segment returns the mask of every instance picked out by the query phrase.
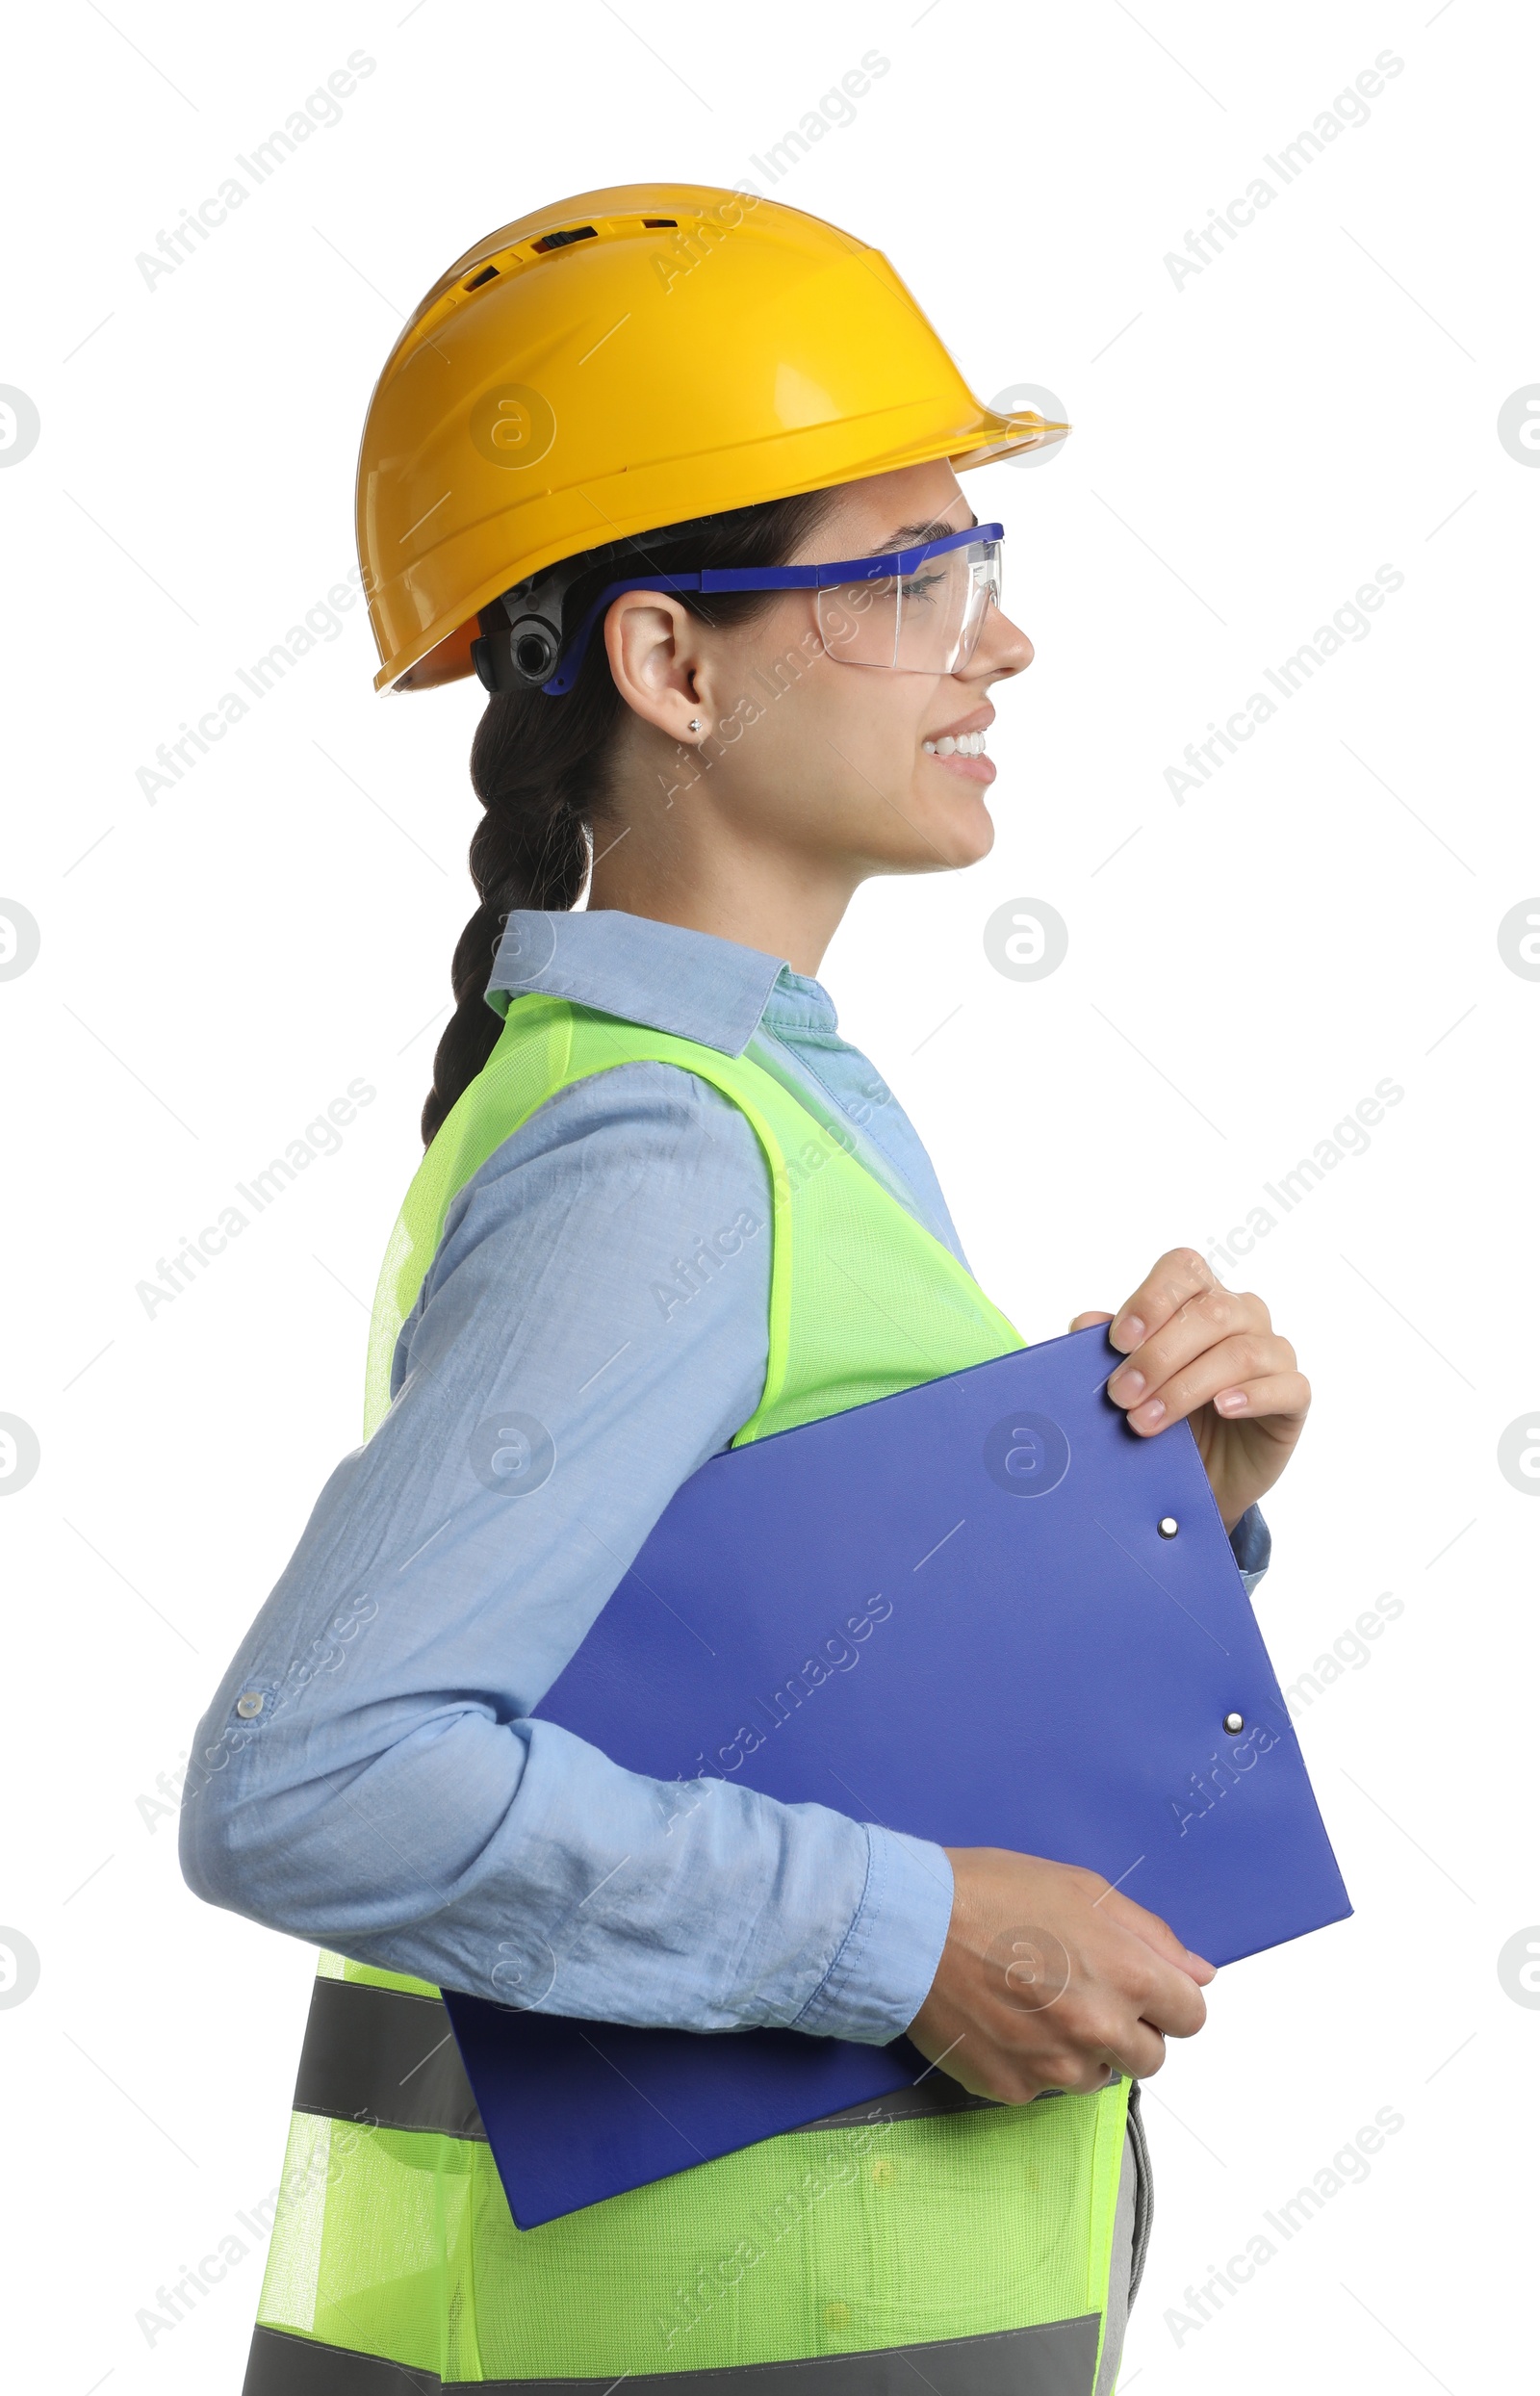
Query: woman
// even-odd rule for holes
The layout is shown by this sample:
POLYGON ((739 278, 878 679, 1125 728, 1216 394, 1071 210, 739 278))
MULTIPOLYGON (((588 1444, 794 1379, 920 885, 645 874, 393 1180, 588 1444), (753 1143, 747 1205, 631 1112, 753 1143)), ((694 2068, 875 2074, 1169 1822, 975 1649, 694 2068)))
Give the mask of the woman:
MULTIPOLYGON (((939 1846, 716 1780, 664 1790, 531 1714, 679 1485, 715 1451, 1020 1346, 968 1273, 929 1160, 881 1075, 842 1041, 815 972, 855 889, 870 874, 963 868, 988 853, 991 693, 1033 657, 999 604, 999 528, 978 529, 954 470, 1057 437, 1065 428, 981 409, 885 259, 823 223, 744 194, 661 185, 593 193, 499 231, 455 264, 403 332, 372 400, 361 456, 358 526, 385 684, 419 688, 475 668, 491 693, 471 765, 486 813, 471 847, 480 903, 455 950, 455 999, 423 1121, 429 1147, 385 1261, 372 1344, 367 1445, 343 1460, 198 1732, 183 1867, 198 1894, 334 1950, 321 1963, 250 2371, 248 2396, 352 2396, 462 2385, 679 2388, 780 2396, 812 2361, 831 2396, 878 2396, 920 2378, 943 2395, 1111 2388, 1149 2208, 1129 2089, 1201 2022, 1209 1966, 1096 1876, 1045 1859, 939 1846), (714 2031, 766 2023, 879 2042, 908 2031, 939 2071, 901 2109, 779 2138, 523 2234, 513 2227, 436 1995, 441 1985, 575 2016, 714 2031), (1070 1985, 1051 2009, 1021 2011, 995 1957, 1023 1922, 1045 1927, 1073 1959, 1070 1985)), ((1116 1315, 1112 1394, 1142 1434, 1190 1419, 1244 1569, 1260 1571, 1268 1541, 1253 1508, 1298 1436, 1309 1393, 1259 1300, 1231 1295, 1185 1250, 1164 1257, 1116 1315)))

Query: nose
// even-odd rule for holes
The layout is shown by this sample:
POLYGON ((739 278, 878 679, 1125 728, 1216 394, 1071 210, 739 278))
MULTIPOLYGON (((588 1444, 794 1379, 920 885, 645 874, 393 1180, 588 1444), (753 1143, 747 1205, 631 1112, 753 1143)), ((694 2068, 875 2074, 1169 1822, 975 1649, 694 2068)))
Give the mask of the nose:
POLYGON ((1035 652, 1029 636, 996 605, 991 605, 987 614, 974 654, 963 673, 963 679, 991 681, 1022 671, 1033 662, 1035 652))

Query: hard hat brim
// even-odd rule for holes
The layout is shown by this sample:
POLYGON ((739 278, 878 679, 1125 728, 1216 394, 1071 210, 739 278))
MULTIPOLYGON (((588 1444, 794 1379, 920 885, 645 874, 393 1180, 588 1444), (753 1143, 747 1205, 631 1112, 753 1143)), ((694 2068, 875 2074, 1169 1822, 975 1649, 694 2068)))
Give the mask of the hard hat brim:
MULTIPOLYGON (((691 512, 706 514, 750 504, 771 502, 942 459, 960 473, 1055 444, 1069 434, 1070 425, 1046 420, 1031 410, 1001 413, 980 405, 973 419, 863 463, 848 473, 831 476, 827 472, 773 484, 754 477, 752 493, 709 500, 691 512)), ((498 599, 509 581, 501 570, 479 589, 463 620, 424 628, 421 652, 402 670, 398 660, 381 667, 372 683, 376 690, 418 691, 472 676, 471 645, 476 636, 478 611, 498 599)), ((609 514, 595 495, 595 518, 591 543, 559 542, 519 562, 519 580, 536 575, 588 546, 656 530, 664 521, 642 505, 628 517, 609 514)))

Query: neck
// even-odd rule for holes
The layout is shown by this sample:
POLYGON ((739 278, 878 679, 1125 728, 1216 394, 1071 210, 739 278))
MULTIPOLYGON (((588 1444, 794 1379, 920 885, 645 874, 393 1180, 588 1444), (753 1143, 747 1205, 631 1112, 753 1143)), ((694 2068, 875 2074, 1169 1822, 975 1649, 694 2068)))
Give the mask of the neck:
POLYGON ((862 873, 849 860, 813 856, 778 842, 757 841, 716 819, 690 821, 682 809, 663 826, 615 816, 595 825, 596 859, 588 899, 589 911, 617 910, 696 930, 783 958, 799 973, 814 978, 862 873))

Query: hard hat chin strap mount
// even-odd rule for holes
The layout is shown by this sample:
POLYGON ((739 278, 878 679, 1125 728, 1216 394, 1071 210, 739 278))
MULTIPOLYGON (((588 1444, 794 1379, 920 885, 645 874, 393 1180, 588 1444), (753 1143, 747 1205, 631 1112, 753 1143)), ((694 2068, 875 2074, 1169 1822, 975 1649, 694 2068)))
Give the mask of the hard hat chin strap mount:
MULTIPOLYGON (((570 633, 563 614, 572 584, 604 563, 623 559, 633 563, 648 554, 639 538, 602 543, 511 586, 479 614, 480 637, 472 643, 471 657, 478 678, 490 693, 541 688, 554 678, 570 633)), ((659 568, 654 575, 617 585, 610 591, 655 586, 667 589, 698 586, 698 575, 677 579, 659 568)), ((671 535, 683 535, 711 527, 711 517, 691 519, 667 528, 671 535)), ((582 639, 560 688, 569 688, 586 647, 587 624, 576 628, 582 639)))
POLYGON ((472 662, 483 686, 492 693, 537 689, 553 675, 562 651, 564 606, 569 587, 608 553, 612 543, 601 550, 586 552, 510 587, 480 615, 481 635, 471 646, 472 662))

